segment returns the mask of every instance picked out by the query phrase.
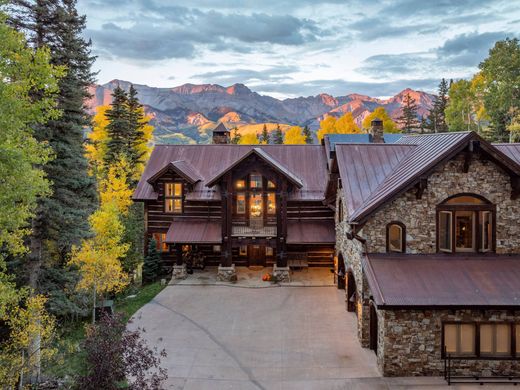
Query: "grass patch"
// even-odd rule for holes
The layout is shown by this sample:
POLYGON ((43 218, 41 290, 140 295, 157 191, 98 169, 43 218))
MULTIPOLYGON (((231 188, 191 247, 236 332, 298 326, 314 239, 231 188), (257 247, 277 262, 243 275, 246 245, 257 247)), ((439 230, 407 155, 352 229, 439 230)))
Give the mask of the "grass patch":
MULTIPOLYGON (((44 375, 49 377, 60 378, 70 378, 71 381, 75 377, 85 374, 85 354, 81 347, 81 345, 85 337, 85 325, 90 323, 92 319, 64 324, 59 327, 59 335, 56 347, 58 350, 56 363, 48 366, 45 370, 44 375)), ((133 290, 126 295, 137 295, 133 298, 122 297, 115 300, 115 311, 122 314, 125 322, 143 306, 154 298, 164 288, 159 281, 133 290)))

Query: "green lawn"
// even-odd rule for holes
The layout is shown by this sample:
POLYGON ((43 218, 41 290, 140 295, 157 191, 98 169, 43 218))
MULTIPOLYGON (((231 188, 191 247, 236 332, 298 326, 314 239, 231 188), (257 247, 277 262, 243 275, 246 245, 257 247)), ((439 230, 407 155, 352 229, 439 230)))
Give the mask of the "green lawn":
MULTIPOLYGON (((59 341, 57 358, 58 362, 51 367, 47 367, 44 374, 54 377, 61 378, 72 378, 76 376, 81 375, 85 372, 85 355, 81 348, 81 344, 85 337, 85 325, 90 324, 90 319, 88 320, 63 325, 59 330, 59 341)), ((136 295, 132 298, 128 298, 124 296, 115 300, 115 311, 122 314, 126 323, 134 313, 151 300, 165 287, 158 282, 145 286, 126 295, 136 295)))

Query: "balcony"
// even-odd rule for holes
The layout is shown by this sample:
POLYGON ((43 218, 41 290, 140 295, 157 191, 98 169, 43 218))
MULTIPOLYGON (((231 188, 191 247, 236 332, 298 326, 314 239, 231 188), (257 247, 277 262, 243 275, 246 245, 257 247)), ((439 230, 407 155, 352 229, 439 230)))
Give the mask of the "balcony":
POLYGON ((257 224, 250 224, 249 226, 245 225, 232 225, 232 236, 235 237, 276 237, 277 234, 277 230, 276 226, 265 226, 257 224))

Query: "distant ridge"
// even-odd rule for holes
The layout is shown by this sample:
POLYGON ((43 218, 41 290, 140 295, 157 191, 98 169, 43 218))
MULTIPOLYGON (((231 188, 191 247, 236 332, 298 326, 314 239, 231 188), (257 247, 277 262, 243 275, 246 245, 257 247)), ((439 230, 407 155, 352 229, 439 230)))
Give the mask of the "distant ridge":
MULTIPOLYGON (((284 129, 291 125, 308 125, 313 131, 319 127, 319 121, 330 114, 337 117, 351 111, 358 124, 377 107, 383 106, 393 119, 397 119, 401 114, 401 109, 404 98, 408 92, 417 102, 419 115, 427 115, 433 104, 434 95, 408 88, 388 99, 380 99, 355 93, 335 97, 324 93, 313 96, 283 99, 282 100, 256 93, 243 84, 238 83, 226 87, 216 84, 186 84, 171 88, 160 88, 134 84, 141 102, 145 105, 145 109, 152 117, 157 142, 186 143, 202 143, 209 142, 211 129, 219 122, 225 123, 228 128, 238 127, 241 133, 256 131, 259 124, 267 123, 269 129, 275 128, 277 123, 284 124, 284 129)), ((126 90, 131 86, 130 82, 116 79, 102 85, 94 85, 90 87, 91 99, 86 103, 93 113, 97 106, 111 104, 111 94, 118 84, 126 90)))

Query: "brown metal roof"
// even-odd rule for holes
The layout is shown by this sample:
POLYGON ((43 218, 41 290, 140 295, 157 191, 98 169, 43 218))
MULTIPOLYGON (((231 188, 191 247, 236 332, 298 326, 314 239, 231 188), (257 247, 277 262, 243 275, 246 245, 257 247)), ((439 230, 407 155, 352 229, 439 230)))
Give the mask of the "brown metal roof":
POLYGON ((287 244, 335 244, 335 225, 334 221, 309 221, 303 220, 295 221, 289 220, 287 224, 287 244))
POLYGON ((327 167, 325 154, 322 145, 217 145, 156 145, 139 183, 133 196, 133 200, 152 200, 157 199, 157 195, 154 191, 153 187, 147 180, 173 161, 184 161, 189 164, 199 173, 201 180, 195 184, 192 191, 187 194, 186 199, 190 200, 215 201, 220 199, 220 192, 218 186, 212 187, 207 187, 206 182, 213 177, 256 147, 266 152, 293 174, 302 181, 302 188, 294 188, 289 195, 289 200, 323 200, 327 182, 327 167))
POLYGON ((166 172, 169 170, 171 170, 175 172, 186 180, 191 184, 195 184, 197 182, 201 180, 201 176, 197 171, 191 164, 187 162, 182 160, 178 160, 169 163, 146 181, 151 184, 152 184, 158 179, 166 172))
POLYGON ((507 144, 503 143, 505 144, 493 144, 494 146, 505 154, 510 158, 520 165, 520 143, 513 143, 507 144))
POLYGON ((221 122, 213 129, 213 132, 224 132, 228 133, 230 132, 225 125, 221 122))
POLYGON ((441 254, 432 255, 382 254, 368 254, 362 262, 377 307, 395 308, 416 306, 427 307, 520 307, 520 255, 469 255, 465 256, 441 254))
POLYGON ((228 172, 245 160, 253 154, 258 156, 267 163, 275 170, 284 176, 293 184, 298 188, 302 188, 303 184, 302 180, 298 177, 280 162, 278 161, 266 151, 259 147, 255 147, 235 161, 228 166, 224 167, 220 172, 210 179, 208 181, 206 185, 209 187, 211 187, 217 183, 220 178, 227 172, 228 172))
POLYGON ((357 153, 355 160, 349 157, 353 145, 336 145, 336 150, 338 161, 344 167, 340 170, 342 182, 348 184, 343 186, 344 195, 347 201, 350 223, 360 223, 384 204, 410 188, 423 178, 427 177, 436 167, 464 150, 473 141, 478 141, 479 147, 505 169, 520 176, 520 165, 499 149, 489 143, 473 132, 453 132, 422 135, 411 135, 402 137, 397 143, 391 145, 379 144, 370 145, 370 154, 357 153), (384 159, 380 157, 383 152, 376 153, 377 148, 381 149, 388 148, 394 152, 393 158, 384 159), (397 146, 404 146, 399 155, 397 146), (339 154, 341 149, 345 149, 344 153, 339 154), (371 154, 377 154, 377 158, 371 154))
POLYGON ((205 221, 173 221, 167 232, 165 243, 194 244, 220 244, 222 234, 221 232, 222 226, 219 222, 205 221))

